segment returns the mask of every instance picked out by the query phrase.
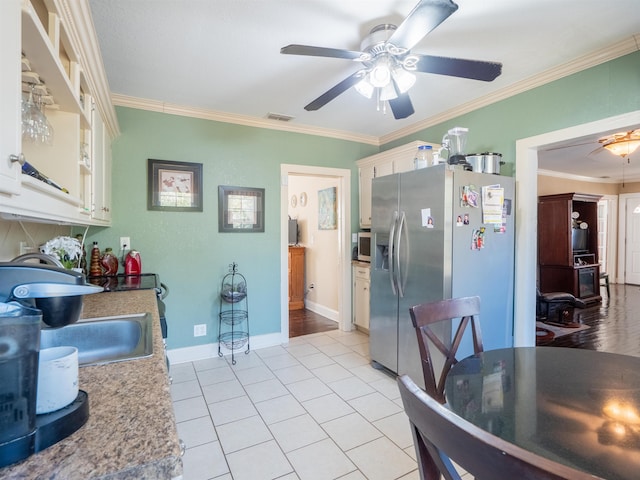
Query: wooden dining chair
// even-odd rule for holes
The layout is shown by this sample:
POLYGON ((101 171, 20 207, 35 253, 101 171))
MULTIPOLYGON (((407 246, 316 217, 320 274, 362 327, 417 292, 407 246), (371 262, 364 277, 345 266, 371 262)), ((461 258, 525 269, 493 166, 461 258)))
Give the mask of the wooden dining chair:
POLYGON ((480 300, 478 296, 449 299, 416 305, 410 308, 410 315, 417 335, 426 392, 441 403, 445 403, 445 395, 444 391, 446 378, 450 370, 457 362, 456 354, 467 325, 471 322, 473 341, 474 353, 478 353, 483 351, 481 330, 479 320, 476 316, 480 314, 480 300), (433 324, 448 320, 454 320, 459 319, 458 327, 450 347, 446 345, 431 328, 433 324), (445 356, 445 362, 437 382, 430 349, 430 342, 445 356))
POLYGON ((409 376, 403 375, 398 380, 403 405, 410 422, 421 480, 439 480, 441 475, 447 480, 461 480, 461 476, 453 466, 453 461, 477 480, 501 480, 508 479, 531 480, 594 480, 601 478, 571 468, 535 454, 481 429, 460 417, 420 389, 409 376))

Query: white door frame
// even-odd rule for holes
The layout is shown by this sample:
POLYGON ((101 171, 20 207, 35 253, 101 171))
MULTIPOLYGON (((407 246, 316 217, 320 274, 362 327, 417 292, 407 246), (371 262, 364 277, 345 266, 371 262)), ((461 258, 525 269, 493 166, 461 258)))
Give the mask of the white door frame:
POLYGON ((640 124, 640 110, 523 139, 516 140, 516 161, 515 165, 516 195, 515 287, 514 310, 514 346, 535 346, 535 330, 537 259, 537 180, 538 160, 537 151, 550 144, 588 135, 594 135, 614 130, 620 130, 640 124))
POLYGON ((606 265, 610 283, 617 283, 619 267, 616 261, 618 255, 619 243, 624 237, 624 232, 619 230, 619 195, 603 195, 601 199, 608 201, 609 208, 607 214, 608 219, 607 226, 606 265))
POLYGON ((618 252, 618 260, 617 277, 614 283, 625 284, 626 280, 627 251, 626 246, 626 230, 628 217, 627 206, 627 200, 631 198, 636 198, 640 197, 640 192, 625 194, 619 194, 619 223, 618 252))
POLYGON ((281 303, 281 343, 289 343, 288 282, 288 215, 288 175, 322 176, 336 178, 338 182, 337 198, 338 202, 338 267, 339 275, 337 288, 338 292, 338 318, 339 330, 348 331, 352 330, 351 313, 351 220, 350 216, 351 208, 351 170, 347 169, 301 165, 281 164, 281 240, 280 244, 281 248, 281 303))

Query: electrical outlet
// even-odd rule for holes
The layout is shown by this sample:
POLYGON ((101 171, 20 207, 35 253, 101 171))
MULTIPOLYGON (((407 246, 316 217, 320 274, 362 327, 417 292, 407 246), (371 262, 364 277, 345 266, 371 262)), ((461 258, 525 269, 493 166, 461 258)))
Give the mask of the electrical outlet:
POLYGON ((206 336, 207 326, 206 324, 197 324, 199 325, 194 325, 194 337, 195 337, 206 336))
POLYGON ((37 253, 39 248, 35 247, 29 247, 27 243, 28 242, 21 241, 19 244, 19 254, 22 255, 29 253, 37 253))
POLYGON ((130 237, 120 237, 120 250, 124 251, 125 250, 130 250, 131 248, 131 244, 130 237))

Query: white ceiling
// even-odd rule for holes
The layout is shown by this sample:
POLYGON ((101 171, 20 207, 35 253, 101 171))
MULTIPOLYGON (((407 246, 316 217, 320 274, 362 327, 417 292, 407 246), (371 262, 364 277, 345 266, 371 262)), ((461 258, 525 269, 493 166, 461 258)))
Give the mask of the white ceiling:
MULTIPOLYGON (((383 23, 400 24, 419 0, 89 0, 111 91, 119 95, 263 120, 269 112, 295 117, 288 125, 327 129, 370 139, 389 138, 447 117, 467 105, 498 97, 529 82, 535 83, 582 57, 601 53, 604 49, 626 42, 640 43, 640 0, 456 0, 460 8, 412 49, 415 53, 502 62, 502 75, 490 83, 430 74, 420 74, 410 93, 416 113, 405 119, 396 121, 391 113, 376 112, 375 99, 367 100, 351 88, 316 112, 308 112, 302 107, 360 68, 358 63, 343 59, 282 55, 279 48, 294 43, 360 51, 360 42, 373 26, 383 23)), ((597 138, 592 138, 590 146, 577 153, 568 147, 541 154, 541 169, 558 169, 557 153, 562 155, 561 165, 575 163, 573 174, 596 177, 611 176, 622 170, 622 161, 607 152, 592 152, 598 147, 597 138), (590 172, 584 166, 592 161, 596 166, 607 162, 606 170, 590 172)))

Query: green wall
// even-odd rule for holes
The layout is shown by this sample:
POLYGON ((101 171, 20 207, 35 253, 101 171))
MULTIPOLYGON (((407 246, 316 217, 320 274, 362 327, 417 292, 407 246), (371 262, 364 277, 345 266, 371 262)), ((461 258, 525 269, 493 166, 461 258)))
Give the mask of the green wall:
MULTIPOLYGON (((113 143, 113 227, 90 231, 89 241, 98 240, 102 248, 110 246, 117 249, 120 236, 131 236, 133 247, 141 251, 144 272, 157 272, 172 291, 166 300, 169 323, 169 349, 216 342, 218 293, 229 263, 236 261, 247 280, 249 291, 249 312, 252 335, 280 332, 280 163, 352 169, 352 232, 358 229, 358 178, 355 160, 378 152, 376 147, 359 143, 236 125, 125 108, 116 108, 122 135, 113 143), (204 206, 202 214, 146 211, 146 166, 148 158, 202 163, 204 172, 204 206), (266 188, 266 232, 251 234, 219 234, 217 230, 217 185, 235 185, 266 188), (207 337, 193 338, 193 324, 208 323, 207 337)), ((629 55, 501 101, 387 144, 380 151, 416 140, 438 141, 452 126, 464 126, 470 129, 468 152, 492 151, 501 153, 512 168, 515 160, 515 140, 640 109, 640 52, 629 55)))
POLYGON ((384 145, 383 149, 392 148, 410 141, 424 139, 439 142, 448 129, 454 126, 469 127, 468 153, 491 151, 502 153, 504 161, 512 167, 515 160, 515 141, 520 139, 633 111, 640 109, 640 51, 617 59, 514 96, 426 129, 396 141, 384 145))
POLYGON ((119 107, 117 113, 121 134, 113 144, 113 171, 112 228, 91 231, 86 245, 97 239, 101 249, 111 247, 117 252, 120 236, 131 236, 132 248, 141 251, 144 272, 156 272, 171 291, 166 300, 169 329, 168 348, 175 348, 215 342, 217 337, 218 294, 221 282, 231 262, 237 262, 239 271, 246 277, 249 291, 249 312, 251 335, 280 332, 280 163, 352 169, 352 232, 358 229, 358 178, 355 160, 376 153, 379 148, 369 145, 322 137, 248 127, 212 121, 119 107), (183 212, 147 211, 147 162, 149 158, 155 159, 203 163, 203 212, 183 212), (265 189, 265 233, 218 233, 218 185, 233 185, 265 189), (193 338, 193 325, 207 323, 207 336, 193 338))

